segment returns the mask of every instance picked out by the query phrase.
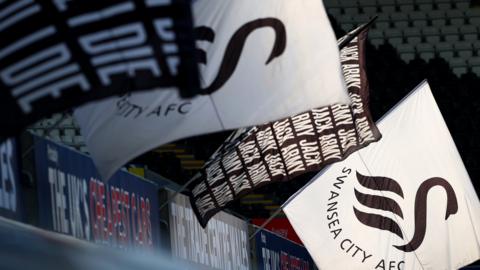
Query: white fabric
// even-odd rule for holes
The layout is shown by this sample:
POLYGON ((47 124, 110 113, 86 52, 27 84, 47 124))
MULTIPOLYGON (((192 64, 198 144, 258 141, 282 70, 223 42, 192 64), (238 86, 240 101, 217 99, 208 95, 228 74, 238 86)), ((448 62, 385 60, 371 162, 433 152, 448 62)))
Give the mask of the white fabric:
POLYGON ((319 268, 324 269, 457 269, 480 258, 480 204, 469 177, 426 81, 377 124, 383 136, 381 140, 353 154, 343 162, 337 163, 318 175, 305 189, 297 193, 284 207, 284 211, 319 268), (422 183, 433 177, 439 177, 445 179, 453 189, 459 210, 445 218, 447 209, 447 190, 441 186, 434 186, 427 193, 425 237, 414 251, 405 252, 394 247, 404 245, 412 239, 416 230, 422 230, 415 227, 415 215, 421 216, 421 209, 415 210, 416 196, 422 183), (368 214, 373 222, 372 213, 393 219, 401 228, 403 239, 390 231, 378 229, 361 223, 354 213, 354 208, 368 214), (387 177, 395 180, 403 191, 403 198, 394 192, 373 190, 361 185, 357 179, 356 172, 366 176, 374 176, 387 177), (360 203, 355 194, 355 189, 360 193, 387 197, 399 204, 403 214, 403 218, 393 212, 370 207, 360 203))
POLYGON ((194 3, 194 14, 196 26, 209 26, 216 32, 213 42, 203 40, 198 42, 198 47, 206 52, 207 64, 200 66, 203 87, 207 88, 217 76, 228 44, 236 31, 249 22, 260 19, 273 18, 280 20, 285 27, 286 39, 286 46, 283 52, 266 64, 272 51, 277 36, 271 27, 262 27, 253 31, 247 38, 234 73, 219 90, 208 96, 200 96, 190 100, 181 100, 175 89, 133 94, 128 101, 138 107, 132 107, 132 112, 123 118, 127 112, 116 108, 121 99, 113 98, 81 107, 75 111, 75 117, 81 128, 89 151, 92 155, 102 176, 106 179, 119 167, 132 158, 159 145, 178 139, 199 134, 260 124, 293 115, 313 108, 335 103, 350 104, 340 68, 339 54, 335 38, 321 0, 240 0, 199 0, 194 3), (161 117, 145 116, 162 104, 161 117), (165 113, 168 104, 175 104, 174 109, 165 113), (184 114, 179 113, 178 108, 182 103, 189 103, 182 107, 184 114))

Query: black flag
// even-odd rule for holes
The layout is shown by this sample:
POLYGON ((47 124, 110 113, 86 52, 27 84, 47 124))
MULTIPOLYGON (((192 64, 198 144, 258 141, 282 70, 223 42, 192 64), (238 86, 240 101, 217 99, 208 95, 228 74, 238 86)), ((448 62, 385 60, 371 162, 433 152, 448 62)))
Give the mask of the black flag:
POLYGON ((128 1, 110 0, 91 1, 79 0, 9 0, 0 2, 0 72, 0 139, 16 134, 24 127, 45 116, 74 107, 86 102, 130 91, 150 90, 155 88, 176 87, 184 97, 193 96, 199 88, 192 21, 190 0, 132 0, 128 1))

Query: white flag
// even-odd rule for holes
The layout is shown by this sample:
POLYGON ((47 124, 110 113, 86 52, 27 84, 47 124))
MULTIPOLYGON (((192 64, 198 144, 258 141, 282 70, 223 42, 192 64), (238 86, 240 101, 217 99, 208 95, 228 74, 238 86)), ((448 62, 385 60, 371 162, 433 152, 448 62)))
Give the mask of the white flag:
POLYGON ((319 268, 324 269, 457 269, 480 258, 480 204, 469 177, 428 85, 425 81, 377 124, 383 137, 380 141, 353 154, 343 162, 337 163, 318 175, 315 180, 286 204, 284 211, 319 268))
POLYGON ((350 104, 341 72, 337 44, 321 0, 243 0, 239 1, 211 0, 199 0, 194 3, 194 15, 197 28, 201 77, 205 95, 188 100, 181 99, 175 91, 156 91, 115 98, 81 107, 75 111, 75 116, 80 125, 88 147, 102 175, 106 179, 119 167, 132 158, 159 145, 178 139, 200 134, 260 124, 286 117, 318 107, 336 103, 350 104))

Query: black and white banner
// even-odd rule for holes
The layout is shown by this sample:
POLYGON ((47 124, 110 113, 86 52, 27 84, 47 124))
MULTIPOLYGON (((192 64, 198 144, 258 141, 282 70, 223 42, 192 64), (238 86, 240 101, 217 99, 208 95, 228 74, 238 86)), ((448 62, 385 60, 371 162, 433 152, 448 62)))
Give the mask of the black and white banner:
POLYGON ((318 0, 230 0, 196 0, 193 5, 200 68, 202 95, 189 99, 181 98, 176 91, 158 91, 132 94, 88 104, 77 109, 74 114, 85 138, 88 149, 96 163, 102 176, 106 179, 121 166, 135 157, 163 144, 195 135, 253 126, 284 118, 318 107, 334 104, 350 104, 340 66, 338 47, 322 2, 318 0))
POLYGON ((199 88, 197 69, 194 59, 195 53, 193 27, 189 0, 103 0, 99 1, 65 0, 9 0, 0 2, 0 32, 3 36, 0 40, 0 122, 2 126, 0 137, 12 135, 34 121, 58 111, 62 111, 89 101, 130 91, 147 90, 162 87, 178 87, 185 96, 199 88))
MULTIPOLYGON (((171 243, 171 251, 173 256, 189 263, 191 269, 218 269, 245 270, 250 269, 250 263, 248 233, 248 223, 241 219, 230 214, 223 212, 219 213, 206 228, 201 228, 195 218, 187 196, 180 194, 176 194, 174 199, 169 205, 169 223, 171 243)), ((170 196, 174 193, 169 192, 170 196)))
POLYGON ((282 120, 252 128, 243 132, 245 135, 234 143, 225 145, 214 155, 203 169, 200 178, 192 183, 189 187, 191 191, 191 202, 201 224, 205 226, 210 218, 233 201, 259 187, 273 182, 290 180, 309 171, 317 171, 328 164, 342 160, 355 151, 381 138, 368 110, 368 82, 365 70, 364 44, 367 37, 367 32, 365 28, 341 50, 340 55, 343 71, 352 103, 351 105, 339 104, 322 107, 282 120))
POLYGON ((292 225, 320 269, 394 269, 398 270, 429 269, 458 269, 480 259, 480 203, 463 163, 428 85, 425 81, 377 124, 383 136, 382 140, 353 154, 345 160, 335 164, 319 174, 311 183, 290 199, 283 209, 292 225))
POLYGON ((17 220, 22 220, 24 211, 21 197, 22 198, 19 163, 18 147, 16 139, 10 138, 0 143, 0 215, 9 218, 17 220))

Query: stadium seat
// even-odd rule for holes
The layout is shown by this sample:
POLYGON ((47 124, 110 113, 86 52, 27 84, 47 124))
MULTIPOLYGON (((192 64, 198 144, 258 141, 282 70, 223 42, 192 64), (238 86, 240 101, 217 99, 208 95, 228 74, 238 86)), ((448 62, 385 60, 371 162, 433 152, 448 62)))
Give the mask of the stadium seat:
POLYGON ((409 4, 413 5, 414 4, 414 0, 396 0, 396 2, 398 5, 409 4))
POLYGON ((328 7, 340 7, 342 6, 340 2, 341 1, 335 0, 323 0, 325 6, 328 7))
POLYGON ((453 44, 454 43, 458 42, 460 40, 460 36, 457 34, 452 34, 450 35, 445 35, 444 38, 446 42, 449 42, 453 44))
POLYGON ((336 7, 332 8, 329 8, 327 12, 331 15, 336 18, 340 16, 341 16, 341 9, 336 7))
POLYGON ((427 13, 427 17, 432 20, 435 19, 445 19, 445 12, 442 10, 432 10, 427 13))
POLYGON ((406 38, 408 43, 414 45, 415 45, 422 42, 422 38, 419 36, 414 36, 412 37, 408 37, 406 38))
POLYGON ((420 53, 423 52, 432 52, 432 54, 435 50, 434 46, 432 44, 428 43, 418 43, 420 44, 416 44, 415 49, 416 47, 416 51, 420 53))
POLYGON ((446 51, 453 51, 453 45, 449 43, 442 42, 440 43, 436 43, 435 46, 435 50, 439 52, 446 51))
POLYGON ((396 11, 396 7, 393 5, 382 5, 381 8, 382 13, 389 14, 395 13, 396 11))
POLYGON ((74 143, 77 145, 84 145, 85 143, 83 136, 79 135, 76 135, 74 138, 74 143))
POLYGON ((473 25, 466 25, 460 28, 461 32, 465 34, 469 33, 473 33, 476 34, 477 32, 477 27, 473 25))
POLYGON ((465 23, 465 18, 451 18, 449 19, 450 25, 458 27, 462 27, 465 23))
POLYGON ((433 44, 439 43, 441 40, 440 36, 438 35, 434 36, 426 36, 425 38, 426 42, 433 44))
POLYGON ((71 145, 73 144, 73 137, 65 135, 63 136, 61 136, 61 141, 66 144, 71 145))
POLYGON ((462 77, 460 76, 464 74, 467 73, 468 69, 468 68, 464 66, 460 66, 458 67, 453 67, 452 70, 454 74, 458 77, 462 77))
POLYGON ((67 128, 69 129, 64 129, 63 134, 66 136, 74 137, 76 134, 75 129, 67 128))
POLYGON ((428 24, 426 19, 414 19, 413 22, 413 26, 418 28, 422 28, 427 26, 428 24))
POLYGON ((383 31, 379 29, 371 29, 373 30, 369 30, 368 35, 369 38, 372 39, 383 38, 384 36, 383 31))
POLYGON ((342 22, 341 27, 344 31, 349 31, 354 28, 354 24, 350 23, 343 23, 342 22))
POLYGON ((64 118, 60 124, 61 127, 74 127, 73 118, 72 116, 66 115, 65 114, 64 118))
POLYGON ((454 57, 449 60, 450 65, 453 67, 466 67, 467 65, 467 64, 466 60, 462 58, 454 57))
POLYGON ((454 52, 452 51, 442 51, 438 53, 440 57, 447 61, 447 62, 454 57, 454 52))
POLYGON ((432 3, 421 3, 423 4, 419 4, 418 7, 419 10, 425 12, 431 12, 433 10, 433 6, 432 3))
POLYGON ((458 27, 452 26, 448 26, 440 28, 440 31, 442 35, 445 35, 458 34, 458 27))
POLYGON ((389 37, 388 40, 389 43, 395 47, 396 47, 401 44, 403 43, 403 38, 401 37, 389 37))
POLYGON ((376 39, 371 39, 370 42, 373 46, 377 48, 381 45, 385 43, 385 40, 382 38, 374 38, 376 39))
POLYGON ((452 18, 463 18, 465 16, 463 11, 456 9, 447 9, 446 11, 445 9, 445 13, 447 17, 452 18))
POLYGON ((476 9, 465 8, 467 9, 463 9, 465 13, 465 16, 469 18, 478 17, 480 17, 480 10, 475 8, 476 9))
POLYGON ((420 53, 419 54, 420 58, 421 58, 426 61, 428 62, 430 60, 434 58, 435 58, 435 53, 433 52, 422 52, 420 53))
POLYGON ((344 8, 344 12, 346 15, 355 16, 360 13, 358 7, 346 7, 348 8, 344 8))
POLYGON ((400 53, 400 57, 404 62, 408 63, 412 60, 415 59, 415 53, 400 53))
POLYGON ((50 136, 55 137, 59 137, 60 135, 60 130, 58 129, 52 129, 50 130, 49 130, 47 135, 50 136))
POLYGON ((415 47, 411 44, 402 44, 398 45, 397 49, 399 53, 414 53, 415 51, 415 47))
POLYGON ((403 30, 403 33, 405 37, 414 36, 421 36, 421 33, 420 29, 416 28, 407 28, 403 30))
POLYGON ((414 10, 414 5, 410 4, 403 4, 399 6, 400 11, 404 13, 406 13, 413 12, 414 10))
POLYGON ((469 21, 472 25, 479 26, 480 24, 480 17, 469 17, 469 21))
POLYGON ((377 1, 377 5, 394 5, 396 4, 395 0, 375 0, 377 1))
POLYGON ((440 28, 445 26, 446 24, 446 20, 442 18, 438 19, 432 19, 431 21, 431 25, 434 27, 440 28))
POLYGON ((473 56, 473 51, 471 50, 460 50, 462 51, 457 51, 457 53, 460 58, 467 59, 473 56))
POLYGON ((376 4, 376 0, 358 0, 358 4, 361 6, 375 6, 376 4))
POLYGON ((430 0, 416 0, 414 1, 418 4, 428 3, 432 3, 434 1, 430 0))
POLYGON ((470 5, 471 4, 467 1, 457 1, 459 2, 454 2, 455 5, 457 9, 464 10, 465 10, 469 9, 470 5))
POLYGON ((397 20, 393 22, 394 28, 402 30, 408 28, 409 26, 409 21, 407 20, 397 20))
POLYGON ((436 27, 430 26, 426 27, 425 26, 422 30, 423 35, 428 36, 438 36, 440 34, 440 30, 436 27))
POLYGON ((480 67, 480 56, 474 56, 476 57, 472 57, 468 59, 468 64, 472 66, 475 66, 480 67))
POLYGON ((478 39, 478 34, 464 34, 463 36, 463 40, 468 41, 477 41, 478 39))
POLYGON ((366 6, 362 8, 364 14, 366 14, 371 15, 369 16, 375 15, 379 12, 377 12, 377 7, 373 6, 366 6))
POLYGON ((440 10, 448 11, 452 9, 452 4, 450 2, 447 2, 443 3, 437 3, 437 8, 440 10))
POLYGON ((412 12, 408 14, 410 19, 411 20, 415 21, 422 20, 426 20, 427 18, 426 14, 423 12, 419 11, 416 11, 412 12))
POLYGON ((381 21, 379 21, 374 24, 376 29, 383 30, 385 30, 389 28, 390 24, 387 22, 381 21))
POLYGON ((462 41, 464 42, 458 42, 454 44, 454 49, 459 51, 462 50, 472 50, 473 46, 472 48, 472 43, 467 41, 462 41))
POLYGON ((358 4, 356 0, 338 0, 336 1, 340 2, 341 6, 344 7, 354 7, 358 6, 358 4))
POLYGON ((390 14, 390 18, 394 21, 408 21, 409 18, 407 14, 402 12, 395 12, 390 14))
POLYGON ((44 131, 46 130, 39 128, 31 130, 33 133, 39 136, 43 136, 44 135, 44 131))
POLYGON ((373 17, 367 14, 359 14, 358 16, 357 14, 357 18, 356 22, 360 24, 362 23, 366 23, 373 17))

